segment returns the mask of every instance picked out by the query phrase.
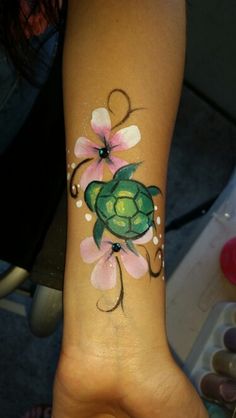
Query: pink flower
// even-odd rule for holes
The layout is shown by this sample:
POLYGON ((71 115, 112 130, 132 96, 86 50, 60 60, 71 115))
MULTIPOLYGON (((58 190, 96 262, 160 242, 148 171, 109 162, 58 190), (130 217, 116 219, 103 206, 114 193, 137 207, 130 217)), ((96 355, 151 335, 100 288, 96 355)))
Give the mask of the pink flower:
MULTIPOLYGON (((103 239, 99 250, 93 238, 94 237, 88 237, 81 242, 80 247, 81 255, 84 262, 89 263, 93 263, 98 260, 98 261, 93 270, 91 276, 91 282, 94 287, 101 290, 107 290, 115 287, 117 278, 117 265, 116 256, 120 255, 120 258, 126 270, 133 278, 138 279, 148 272, 148 264, 146 259, 141 255, 130 250, 125 242, 124 243, 118 242, 113 242, 108 239, 103 239)), ((143 237, 133 241, 134 244, 144 244, 148 242, 152 239, 153 233, 152 226, 143 237)))
POLYGON ((102 143, 101 146, 91 141, 85 137, 79 137, 76 142, 74 151, 77 158, 89 158, 94 157, 95 159, 91 164, 84 172, 80 181, 81 186, 84 190, 91 181, 97 180, 101 181, 103 177, 104 162, 106 163, 113 174, 120 168, 125 165, 127 165, 127 162, 113 155, 113 151, 120 151, 128 149, 136 145, 140 141, 141 137, 140 131, 136 125, 132 125, 122 129, 113 134, 111 132, 111 122, 109 114, 106 108, 98 108, 93 111, 92 114, 91 126, 93 130, 99 137, 102 143))

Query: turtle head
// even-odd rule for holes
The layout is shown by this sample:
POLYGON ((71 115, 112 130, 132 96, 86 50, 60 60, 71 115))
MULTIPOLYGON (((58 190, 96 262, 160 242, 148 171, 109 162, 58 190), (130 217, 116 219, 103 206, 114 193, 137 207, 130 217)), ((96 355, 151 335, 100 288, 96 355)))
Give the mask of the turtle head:
POLYGON ((88 184, 87 188, 85 189, 84 196, 85 201, 90 210, 94 212, 95 210, 95 205, 97 198, 98 195, 102 188, 105 183, 104 182, 96 181, 92 181, 92 182, 88 184))
POLYGON ((161 191, 157 186, 151 185, 153 186, 149 186, 148 188, 149 192, 151 195, 152 196, 156 196, 163 193, 161 191))

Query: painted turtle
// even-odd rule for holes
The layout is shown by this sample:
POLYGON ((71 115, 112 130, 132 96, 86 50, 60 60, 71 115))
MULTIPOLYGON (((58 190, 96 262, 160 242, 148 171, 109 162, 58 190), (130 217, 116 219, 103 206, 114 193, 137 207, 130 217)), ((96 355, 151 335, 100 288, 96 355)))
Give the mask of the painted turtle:
POLYGON ((94 240, 99 248, 104 229, 108 230, 117 237, 121 238, 131 243, 132 240, 137 239, 146 233, 147 231, 154 223, 153 217, 154 213, 154 206, 152 196, 160 194, 160 189, 155 186, 151 186, 147 187, 140 182, 130 178, 139 165, 139 164, 129 164, 116 171, 112 180, 108 182, 94 181, 89 184, 85 191, 85 200, 87 205, 91 211, 96 212, 98 218, 95 224, 93 232, 94 240))

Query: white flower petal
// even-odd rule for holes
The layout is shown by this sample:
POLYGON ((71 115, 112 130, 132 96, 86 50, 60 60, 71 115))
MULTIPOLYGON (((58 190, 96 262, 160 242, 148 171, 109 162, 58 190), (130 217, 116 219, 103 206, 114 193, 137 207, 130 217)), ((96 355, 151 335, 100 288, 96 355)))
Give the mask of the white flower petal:
POLYGON ((108 256, 108 254, 105 254, 98 262, 95 266, 92 272, 91 277, 91 282, 94 287, 101 290, 106 290, 114 288, 116 284, 116 279, 117 271, 116 260, 114 256, 108 256))
POLYGON ((113 137, 110 139, 109 144, 113 149, 114 147, 114 151, 119 151, 128 149, 136 145, 141 139, 141 134, 138 127, 136 125, 132 125, 130 126, 122 129, 115 133, 113 137))
POLYGON ((111 129, 111 123, 110 116, 106 108, 97 108, 92 112, 92 116, 91 125, 94 132, 102 138, 107 138, 108 140, 111 129))

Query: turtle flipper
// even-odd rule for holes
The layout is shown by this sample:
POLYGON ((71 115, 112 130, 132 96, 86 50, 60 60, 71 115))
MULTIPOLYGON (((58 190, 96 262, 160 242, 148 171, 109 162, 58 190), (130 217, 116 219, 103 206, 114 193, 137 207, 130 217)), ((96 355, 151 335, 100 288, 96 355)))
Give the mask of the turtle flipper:
POLYGON ((126 180, 130 179, 132 175, 136 170, 141 163, 142 162, 137 162, 139 163, 135 163, 129 164, 118 169, 114 175, 113 179, 118 180, 126 180))
POLYGON ((149 193, 153 196, 157 196, 158 194, 162 194, 161 189, 156 186, 152 185, 148 187, 149 193))
POLYGON ((98 218, 94 226, 93 231, 93 236, 96 244, 99 249, 101 243, 102 237, 105 227, 104 223, 99 219, 98 218))
POLYGON ((135 245, 134 245, 132 240, 126 240, 126 244, 130 251, 134 253, 136 255, 138 255, 138 253, 135 247, 135 245))

